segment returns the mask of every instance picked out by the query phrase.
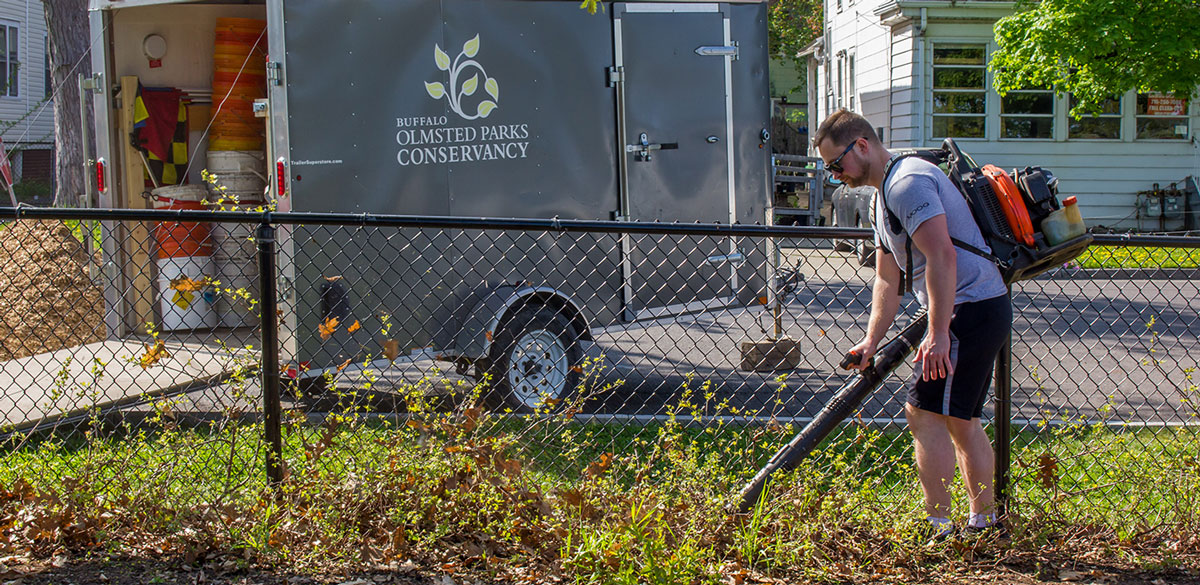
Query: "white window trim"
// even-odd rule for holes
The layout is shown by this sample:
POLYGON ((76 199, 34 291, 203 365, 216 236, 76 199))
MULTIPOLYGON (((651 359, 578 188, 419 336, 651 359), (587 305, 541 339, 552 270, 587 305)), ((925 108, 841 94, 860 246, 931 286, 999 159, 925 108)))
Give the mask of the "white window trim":
MULTIPOLYGON (((17 64, 16 83, 17 89, 16 93, 11 93, 11 84, 6 82, 6 86, 4 92, 0 94, 0 99, 17 100, 21 99, 21 92, 24 84, 21 78, 23 69, 20 49, 18 49, 18 58, 15 60, 17 64)), ((0 26, 6 27, 16 32, 18 41, 18 47, 20 46, 21 32, 20 22, 6 20, 0 20, 0 26)), ((6 80, 8 79, 8 72, 7 68, 12 60, 6 60, 5 65, 6 69, 2 72, 6 80)), ((8 40, 8 33, 6 30, 5 41, 6 45, 4 48, 7 52, 8 40)))
POLYGON ((984 86, 983 90, 984 100, 984 137, 956 137, 955 140, 961 142, 984 142, 996 140, 999 126, 997 113, 999 108, 998 96, 992 88, 992 75, 987 65, 996 48, 994 42, 978 38, 967 38, 947 37, 931 39, 925 45, 925 65, 922 74, 926 78, 924 101, 925 107, 926 127, 923 141, 927 144, 940 144, 945 137, 938 137, 933 135, 934 121, 934 49, 939 45, 982 45, 985 51, 984 58, 984 86))
MULTIPOLYGON (((1006 115, 1003 111, 1003 99, 994 90, 990 92, 997 94, 996 129, 996 142, 1051 142, 1062 141, 1060 132, 1063 128, 1059 113, 1063 108, 1063 98, 1054 94, 1052 90, 1039 90, 1044 92, 1051 91, 1052 107, 1050 114, 1014 114, 1006 115), (1007 117, 1036 117, 1047 118, 1052 121, 1051 134, 1049 138, 1025 138, 1003 137, 1003 120, 1007 117)), ((1022 90, 1014 90, 1011 94, 1022 90)))
POLYGON ((1192 120, 1195 106, 1194 100, 1190 102, 1185 102, 1188 108, 1188 113, 1179 116, 1147 115, 1137 115, 1137 96, 1139 92, 1133 91, 1127 94, 1130 105, 1129 112, 1132 119, 1132 126, 1130 138, 1133 142, 1170 144, 1187 142, 1191 140, 1194 134, 1194 125, 1192 120), (1162 119, 1183 118, 1188 127, 1186 132, 1181 138, 1137 138, 1137 122, 1138 118, 1155 118, 1162 119))
MULTIPOLYGON (((1107 115, 1103 117, 1115 118, 1119 120, 1119 138, 1071 138, 1069 126, 1071 119, 1069 112, 1070 108, 1070 94, 1065 95, 1058 99, 1059 108, 1056 117, 1062 125, 1061 140, 1055 139, 1058 141, 1087 144, 1092 143, 1100 144, 1129 142, 1129 131, 1127 122, 1129 103, 1129 92, 1118 97, 1120 112, 1119 116, 1115 115, 1107 115)), ((1057 127, 1055 134, 1059 134, 1057 127)))

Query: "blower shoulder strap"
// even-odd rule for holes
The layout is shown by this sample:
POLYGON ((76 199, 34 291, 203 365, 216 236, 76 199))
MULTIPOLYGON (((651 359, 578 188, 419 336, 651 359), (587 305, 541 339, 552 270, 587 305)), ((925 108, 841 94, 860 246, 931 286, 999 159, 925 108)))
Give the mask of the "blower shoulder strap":
MULTIPOLYGON (((885 211, 890 228, 893 233, 900 233, 905 230, 898 217, 891 209, 887 202, 885 190, 890 174, 896 163, 905 158, 921 155, 916 151, 895 153, 889 160, 885 166, 883 179, 880 185, 879 195, 885 211)), ((912 292, 913 275, 912 242, 911 234, 907 234, 905 242, 906 266, 902 274, 903 283, 898 295, 902 296, 906 292, 912 292)), ((951 241, 955 246, 989 260, 998 266, 1002 263, 996 256, 957 238, 951 237, 951 241)))

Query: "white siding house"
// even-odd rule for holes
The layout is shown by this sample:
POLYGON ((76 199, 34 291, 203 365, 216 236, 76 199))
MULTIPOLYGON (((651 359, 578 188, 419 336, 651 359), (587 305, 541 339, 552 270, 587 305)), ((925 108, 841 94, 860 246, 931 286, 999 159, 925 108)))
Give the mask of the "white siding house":
POLYGON ((0 0, 0 130, 6 149, 15 152, 11 160, 15 178, 19 180, 24 167, 37 167, 39 176, 44 174, 50 163, 54 137, 54 119, 53 108, 49 100, 52 90, 48 82, 48 40, 42 0, 0 0))
MULTIPOLYGON (((1148 214, 1141 192, 1176 184, 1182 188, 1186 177, 1200 175, 1200 101, 1185 103, 1167 96, 1127 93, 1109 104, 1104 115, 1076 120, 1069 117, 1070 97, 1039 90, 1011 92, 1003 98, 995 92, 987 64, 996 47, 992 24, 1012 12, 1016 3, 996 0, 825 0, 825 33, 808 54, 815 83, 810 86, 810 117, 814 127, 838 106, 864 114, 880 131, 884 142, 889 148, 936 147, 949 135, 979 162, 1009 168, 1036 165, 1052 170, 1059 179, 1061 195, 1077 195, 1087 223, 1116 228, 1160 229, 1160 216, 1148 214)), ((1182 228, 1184 198, 1178 198, 1165 220, 1165 229, 1182 228)))

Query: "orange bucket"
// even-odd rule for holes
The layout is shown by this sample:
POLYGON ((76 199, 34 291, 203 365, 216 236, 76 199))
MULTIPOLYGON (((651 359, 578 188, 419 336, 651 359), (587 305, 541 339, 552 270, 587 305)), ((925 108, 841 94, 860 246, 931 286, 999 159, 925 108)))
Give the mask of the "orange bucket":
POLYGON ((209 138, 208 150, 219 151, 236 151, 259 150, 264 148, 265 143, 263 138, 227 138, 218 136, 209 138))
POLYGON ((254 30, 263 30, 266 26, 266 21, 259 19, 239 17, 218 17, 216 20, 216 29, 231 28, 246 28, 254 30))
MULTIPOLYGON (((213 251, 211 239, 211 230, 209 224, 205 223, 173 221, 158 222, 154 232, 158 245, 158 259, 200 256, 211 256, 213 251)), ((199 201, 180 200, 158 197, 155 204, 157 209, 203 210, 205 206, 199 201)))
POLYGON ((239 77, 236 72, 223 72, 219 71, 214 73, 213 82, 214 87, 219 85, 223 85, 227 87, 236 83, 239 87, 243 86, 266 87, 266 79, 264 75, 260 75, 243 71, 239 77))

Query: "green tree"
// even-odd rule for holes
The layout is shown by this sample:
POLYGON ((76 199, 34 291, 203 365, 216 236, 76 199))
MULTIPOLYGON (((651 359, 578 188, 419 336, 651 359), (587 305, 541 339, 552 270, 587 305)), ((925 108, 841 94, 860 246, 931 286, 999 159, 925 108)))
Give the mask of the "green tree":
POLYGON ((1078 99, 1071 115, 1096 114, 1105 100, 1131 90, 1168 93, 1184 99, 1192 99, 1200 82, 1200 3, 1196 0, 1043 0, 1035 3, 1022 2, 1017 13, 996 22, 995 32, 999 50, 991 60, 995 88, 1001 93, 1026 87, 1052 87, 1060 93, 1069 92, 1078 99))
POLYGON ((771 0, 768 7, 768 38, 769 52, 772 58, 790 60, 810 43, 821 35, 823 27, 823 0, 771 0))

